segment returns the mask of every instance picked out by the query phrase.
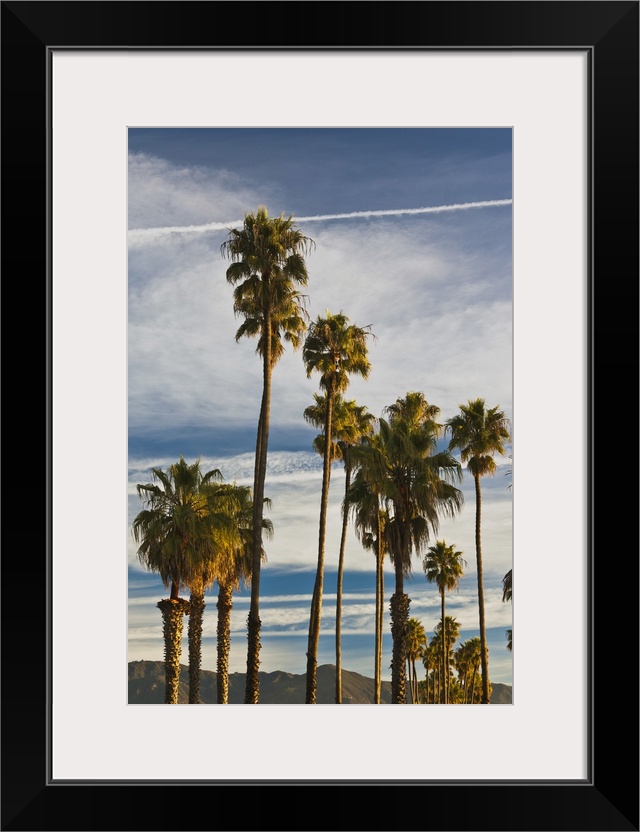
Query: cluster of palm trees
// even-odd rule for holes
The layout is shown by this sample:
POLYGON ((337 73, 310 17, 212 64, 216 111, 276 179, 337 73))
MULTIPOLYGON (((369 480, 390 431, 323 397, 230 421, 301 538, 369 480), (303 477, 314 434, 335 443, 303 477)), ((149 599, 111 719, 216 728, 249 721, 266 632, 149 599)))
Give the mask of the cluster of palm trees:
MULTIPOLYGON (((206 590, 218 583, 217 661, 217 702, 225 705, 228 700, 228 664, 230 645, 230 619, 233 591, 251 580, 251 570, 253 501, 249 487, 224 482, 219 469, 202 472, 199 459, 189 465, 181 455, 178 462, 169 466, 168 470, 152 468, 153 482, 137 485, 137 491, 145 506, 134 519, 131 532, 139 545, 138 555, 142 565, 159 574, 165 588, 170 590, 170 597, 157 603, 162 615, 165 653, 165 704, 178 703, 181 651, 184 616, 188 615, 189 681, 189 704, 200 704, 201 649, 206 590), (189 598, 180 597, 181 589, 189 590, 189 598)), ((272 523, 265 517, 262 528, 268 536, 272 533, 272 523)))
MULTIPOLYGON (((440 622, 436 627, 434 635, 424 647, 420 654, 425 670, 425 678, 418 683, 416 697, 411 700, 415 703, 441 704, 481 704, 483 693, 481 674, 481 643, 479 637, 473 637, 461 643, 454 649, 455 643, 459 636, 459 623, 447 615, 445 628, 447 649, 447 663, 443 671, 440 660, 442 640, 442 626, 440 622)), ((489 695, 493 687, 489 681, 489 695)))
MULTIPOLYGON (((509 438, 508 421, 498 407, 487 409, 482 398, 460 406, 460 414, 445 423, 439 422, 440 409, 426 400, 423 392, 411 391, 388 406, 378 418, 344 395, 354 374, 367 379, 370 369, 367 346, 371 327, 354 325, 344 313, 328 312, 310 324, 301 290, 309 280, 304 256, 315 244, 295 227, 292 216, 271 217, 264 206, 246 215, 241 228, 231 230, 220 251, 232 261, 225 275, 233 288, 234 313, 243 319, 235 338, 255 337, 263 371, 262 397, 257 429, 253 489, 224 484, 219 471, 201 472, 198 463, 190 467, 182 460, 165 472, 153 468, 155 482, 138 486, 138 493, 148 503, 132 525, 142 563, 160 574, 172 597, 159 603, 165 627, 165 659, 167 670, 167 701, 175 701, 183 614, 189 613, 190 702, 198 702, 199 649, 205 589, 218 582, 218 701, 224 701, 229 647, 228 616, 232 591, 242 581, 251 585, 251 597, 247 625, 247 667, 244 703, 259 703, 260 601, 260 569, 266 555, 262 539, 273 531, 263 512, 268 505, 265 493, 273 371, 287 344, 300 349, 308 378, 318 373, 320 391, 304 412, 304 419, 321 430, 313 445, 323 458, 316 573, 309 618, 305 703, 316 703, 318 645, 321 629, 328 502, 332 465, 340 459, 345 468, 336 611, 336 703, 342 702, 341 627, 342 581, 346 535, 350 519, 361 544, 375 554, 376 592, 374 702, 380 703, 384 589, 384 557, 389 555, 396 581, 390 604, 392 646, 392 703, 407 702, 407 670, 409 666, 413 702, 418 698, 409 596, 404 592, 404 580, 411 572, 413 555, 419 555, 438 533, 441 517, 454 518, 463 508, 462 461, 474 478, 476 498, 476 561, 478 577, 482 702, 490 702, 481 544, 481 477, 495 472, 494 453, 504 454, 504 442, 509 438), (189 600, 178 598, 179 587, 189 587, 189 600), (440 446, 447 433, 451 438, 445 450, 440 446), (452 454, 459 449, 461 463, 452 454)), ((441 540, 428 550, 423 563, 428 580, 437 582, 442 598, 442 620, 446 631, 440 637, 439 685, 444 702, 450 701, 452 689, 446 671, 453 632, 448 632, 444 610, 444 593, 457 585, 461 572, 461 554, 441 540)))
MULTIPOLYGON (((414 617, 410 618, 406 658, 407 662, 407 673, 410 679, 410 699, 411 703, 469 704, 482 702, 484 693, 481 671, 482 642, 480 637, 470 638, 454 650, 454 646, 460 635, 460 625, 456 619, 446 614, 446 593, 459 587, 460 581, 464 575, 463 568, 466 564, 462 554, 444 540, 439 540, 429 548, 423 557, 423 567, 427 581, 436 584, 441 600, 441 618, 435 628, 433 637, 429 639, 421 621, 414 617), (418 680, 416 664, 421 659, 426 672, 425 680, 418 680), (453 674, 454 669, 458 674, 457 679, 453 674)), ((490 696, 492 687, 489 681, 488 690, 490 696)))

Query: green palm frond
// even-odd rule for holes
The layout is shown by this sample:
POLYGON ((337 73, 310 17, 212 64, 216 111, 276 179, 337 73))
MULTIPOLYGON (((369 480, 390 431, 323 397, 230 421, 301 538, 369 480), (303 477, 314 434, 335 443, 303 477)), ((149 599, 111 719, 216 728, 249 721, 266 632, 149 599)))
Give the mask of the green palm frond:
POLYGON ((498 406, 487 409, 483 398, 469 400, 466 405, 459 405, 460 413, 448 420, 446 424, 446 431, 450 434, 449 451, 460 450, 462 463, 467 463, 471 474, 482 476, 495 473, 496 465, 494 458, 495 454, 505 455, 506 451, 505 443, 510 439, 509 421, 498 406))

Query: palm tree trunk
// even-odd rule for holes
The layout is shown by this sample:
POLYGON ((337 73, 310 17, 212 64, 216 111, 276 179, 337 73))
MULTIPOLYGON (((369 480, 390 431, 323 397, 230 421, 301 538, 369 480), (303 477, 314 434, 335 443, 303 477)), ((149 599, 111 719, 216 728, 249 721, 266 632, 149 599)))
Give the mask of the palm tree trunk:
MULTIPOLYGON (((264 314, 263 394, 257 433, 253 496, 252 574, 250 609, 247 622, 248 638, 246 683, 244 704, 258 704, 259 700, 260 635, 261 621, 259 614, 260 572, 262 557, 262 529, 264 505, 264 491, 266 476, 268 443, 270 420, 271 378, 272 369, 271 362, 271 314, 266 301, 264 314)), ((268 278, 264 296, 268 298, 268 278)))
POLYGON ((180 676, 180 664, 183 622, 183 616, 188 613, 189 604, 187 600, 179 598, 175 599, 170 598, 159 601, 157 605, 161 612, 163 620, 164 654, 165 670, 165 704, 177 704, 180 676))
POLYGON ((336 668, 335 701, 338 705, 342 703, 342 672, 341 649, 341 620, 343 585, 343 578, 346 538, 348 522, 348 496, 351 471, 348 456, 349 452, 346 446, 343 451, 343 456, 345 468, 345 500, 343 510, 342 529, 339 556, 337 583, 336 616, 336 668))
POLYGON ((377 527, 376 532, 377 536, 376 553, 376 616, 375 649, 374 692, 374 704, 381 704, 381 673, 382 651, 383 627, 384 595, 384 571, 383 564, 384 554, 381 537, 381 526, 382 528, 379 509, 377 515, 377 527))
POLYGON ((393 704, 406 704, 406 678, 405 667, 406 645, 409 614, 410 600, 403 590, 403 580, 401 559, 399 555, 395 558, 395 591, 390 601, 391 629, 393 643, 392 650, 392 688, 391 695, 393 704))
POLYGON ((481 651, 482 686, 482 704, 490 704, 489 688, 488 654, 485 614, 482 555, 481 544, 481 487, 479 475, 474 474, 476 505, 475 540, 476 546, 477 575, 478 587, 479 619, 481 651))
POLYGON ((324 433, 325 439, 323 466, 323 474, 318 545, 318 558, 316 574, 311 606, 307 656, 306 689, 305 704, 316 704, 317 688, 317 657, 320 631, 324 573, 324 561, 327 511, 331 468, 332 438, 332 417, 334 386, 331 380, 327 394, 327 402, 324 433))
POLYGON ((219 591, 217 605, 218 614, 217 623, 217 704, 228 704, 229 672, 228 668, 230 649, 230 624, 232 605, 232 585, 219 584, 219 591))
POLYGON ((445 628, 446 624, 445 611, 445 600, 444 591, 441 591, 441 604, 442 626, 442 668, 443 690, 442 702, 447 705, 448 693, 448 669, 446 665, 447 642, 445 628))
POLYGON ((201 651, 204 607, 205 609, 204 592, 191 592, 189 602, 188 642, 189 648, 189 704, 200 704, 201 651))
POLYGON ((477 665, 474 664, 470 689, 469 702, 473 704, 475 693, 475 689, 477 670, 477 665))

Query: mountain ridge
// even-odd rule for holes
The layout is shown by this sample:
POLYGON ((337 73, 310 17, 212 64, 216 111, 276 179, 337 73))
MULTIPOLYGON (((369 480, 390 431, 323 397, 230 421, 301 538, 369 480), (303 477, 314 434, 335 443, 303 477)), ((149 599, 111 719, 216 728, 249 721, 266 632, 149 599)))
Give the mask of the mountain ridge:
MULTIPOLYGON (((139 660, 128 662, 128 704, 164 704, 164 661, 139 660)), ((306 674, 294 674, 284 671, 277 670, 272 672, 260 671, 260 704, 304 704, 306 687, 306 674)), ((342 669, 342 694, 343 704, 373 704, 374 680, 359 673, 342 669)), ((317 668, 317 704, 335 704, 335 665, 325 664, 317 668)), ((216 671, 202 670, 200 684, 202 704, 217 704, 217 675, 216 671)), ((246 673, 229 673, 229 704, 243 704, 246 673)), ((512 686, 494 682, 491 698, 491 704, 512 704, 512 686)), ((188 666, 181 664, 178 704, 188 704, 188 666)), ((381 704, 391 704, 391 682, 383 681, 381 685, 381 704)))

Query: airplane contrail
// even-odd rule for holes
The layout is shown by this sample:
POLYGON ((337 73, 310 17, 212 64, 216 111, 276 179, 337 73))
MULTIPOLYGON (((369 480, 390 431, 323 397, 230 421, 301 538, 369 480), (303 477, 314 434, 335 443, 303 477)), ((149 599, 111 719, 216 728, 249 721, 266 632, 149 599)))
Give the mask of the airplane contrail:
MULTIPOLYGON (((414 214, 439 213, 479 208, 503 206, 512 204, 512 199, 502 199, 462 203, 428 207, 361 211, 346 213, 327 214, 303 217, 296 217, 296 222, 308 222, 347 219, 405 215, 414 214)), ((179 226, 170 226, 154 228, 129 229, 129 239, 133 241, 156 237, 163 234, 184 233, 201 233, 211 231, 225 230, 242 226, 244 219, 227 222, 215 222, 201 225, 179 226)))

